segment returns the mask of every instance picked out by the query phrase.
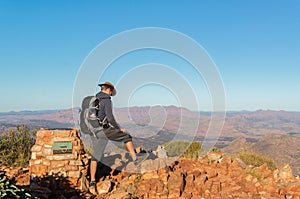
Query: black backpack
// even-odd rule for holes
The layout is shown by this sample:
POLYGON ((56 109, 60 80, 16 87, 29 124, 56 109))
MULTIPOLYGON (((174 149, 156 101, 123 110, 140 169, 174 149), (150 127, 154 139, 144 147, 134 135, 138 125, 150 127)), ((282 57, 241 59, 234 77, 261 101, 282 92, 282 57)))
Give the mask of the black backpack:
POLYGON ((81 133, 90 135, 96 137, 97 132, 101 131, 106 124, 107 121, 105 117, 103 121, 100 121, 98 116, 99 106, 100 100, 95 96, 88 96, 83 99, 80 112, 79 124, 81 133))

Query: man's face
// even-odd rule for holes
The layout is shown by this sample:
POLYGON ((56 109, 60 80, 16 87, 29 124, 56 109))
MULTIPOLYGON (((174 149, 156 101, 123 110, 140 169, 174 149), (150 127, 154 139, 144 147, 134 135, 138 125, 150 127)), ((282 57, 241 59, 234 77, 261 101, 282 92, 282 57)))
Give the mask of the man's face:
POLYGON ((109 90, 109 95, 112 96, 113 89, 112 88, 108 88, 109 90))

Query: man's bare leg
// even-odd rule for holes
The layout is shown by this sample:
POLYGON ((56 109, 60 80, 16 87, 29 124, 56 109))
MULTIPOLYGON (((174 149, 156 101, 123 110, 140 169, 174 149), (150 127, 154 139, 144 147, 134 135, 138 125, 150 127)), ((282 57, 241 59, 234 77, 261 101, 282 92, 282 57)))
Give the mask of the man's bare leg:
POLYGON ((126 142, 125 145, 133 160, 134 162, 136 160, 136 156, 133 143, 132 141, 128 141, 130 142, 126 142))
POLYGON ((97 161, 93 161, 93 159, 90 164, 90 172, 91 182, 95 181, 95 177, 97 168, 97 161))

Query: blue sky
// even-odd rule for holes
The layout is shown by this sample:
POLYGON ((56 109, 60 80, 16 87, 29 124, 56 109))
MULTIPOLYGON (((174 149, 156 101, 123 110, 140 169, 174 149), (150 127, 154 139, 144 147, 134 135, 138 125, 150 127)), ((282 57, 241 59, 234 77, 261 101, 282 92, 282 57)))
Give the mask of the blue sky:
MULTIPOLYGON (((296 0, 242 1, 237 0, 221 1, 157 1, 90 1, 64 0, 40 1, 0 0, 0 67, 1 100, 0 107, 0 112, 11 111, 72 108, 72 104, 74 83, 84 60, 95 47, 112 36, 121 32, 137 28, 150 27, 159 27, 174 30, 186 35, 200 44, 207 52, 216 64, 224 85, 226 96, 226 110, 247 110, 268 109, 277 110, 300 111, 300 55, 300 1, 296 0)), ((116 84, 120 77, 138 65, 154 62, 174 67, 188 81, 196 93, 201 110, 208 110, 212 107, 209 91, 205 90, 205 82, 191 71, 180 58, 158 51, 144 51, 130 54, 117 60, 107 72, 99 80, 109 80, 116 84)), ((171 92, 156 84, 140 87, 128 101, 128 105, 182 105, 171 92)), ((114 106, 123 106, 118 95, 114 99, 114 106)), ((191 105, 190 109, 198 109, 191 105)), ((122 93, 127 91, 117 90, 122 93)))

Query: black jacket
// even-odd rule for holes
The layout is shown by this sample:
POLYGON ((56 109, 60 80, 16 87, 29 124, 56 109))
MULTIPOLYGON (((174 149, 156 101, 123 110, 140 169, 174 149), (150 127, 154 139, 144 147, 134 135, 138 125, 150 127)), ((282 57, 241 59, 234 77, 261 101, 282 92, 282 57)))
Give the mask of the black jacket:
POLYGON ((98 115, 101 122, 105 117, 106 115, 107 120, 110 124, 116 128, 120 128, 114 117, 112 110, 112 105, 111 96, 105 93, 100 91, 100 92, 96 94, 96 97, 99 99, 100 103, 98 115))

